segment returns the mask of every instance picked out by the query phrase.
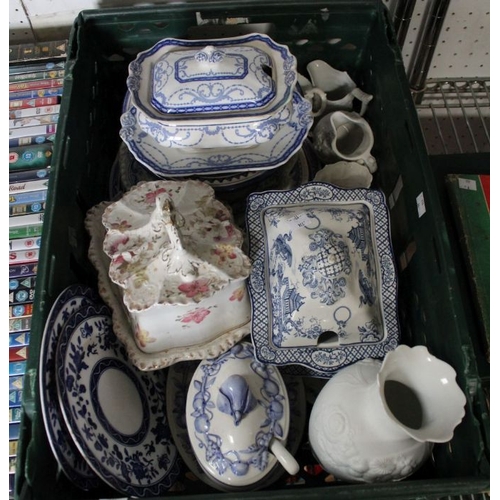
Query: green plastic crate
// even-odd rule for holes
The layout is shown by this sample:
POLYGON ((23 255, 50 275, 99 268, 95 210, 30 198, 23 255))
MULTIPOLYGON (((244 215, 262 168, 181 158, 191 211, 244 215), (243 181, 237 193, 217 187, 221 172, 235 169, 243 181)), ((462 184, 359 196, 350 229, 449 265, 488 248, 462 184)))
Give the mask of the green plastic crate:
MULTIPOLYGON (((346 70, 363 90, 375 96, 365 116, 374 131, 375 146, 372 152, 380 165, 373 184, 386 194, 390 209, 393 246, 399 269, 399 309, 403 343, 411 345, 424 344, 436 356, 451 364, 458 373, 458 382, 467 396, 466 415, 450 443, 435 446, 432 459, 415 475, 401 482, 360 485, 334 484, 307 488, 273 487, 268 491, 238 493, 237 498, 321 498, 327 494, 335 498, 437 498, 441 496, 478 493, 489 489, 489 423, 488 410, 469 329, 471 321, 463 304, 439 197, 410 93, 402 61, 386 8, 377 0, 343 0, 307 1, 244 0, 238 2, 182 3, 159 6, 84 11, 76 18, 70 37, 70 46, 44 224, 33 320, 23 402, 24 410, 18 453, 15 493, 17 499, 95 499, 124 496, 107 488, 87 493, 77 490, 58 469, 45 433, 38 391, 38 360, 45 321, 55 299, 64 288, 76 281, 96 286, 96 274, 87 257, 89 239, 83 223, 87 209, 108 198, 109 173, 120 143, 119 122, 129 63, 138 52, 167 37, 198 39, 241 35, 252 32, 265 32, 279 43, 287 44, 298 60, 298 71, 307 75, 305 65, 313 59, 324 59, 339 70, 346 70), (211 19, 219 20, 218 24, 206 22, 211 19)), ((222 494, 203 485, 194 497, 219 498, 222 494)), ((183 495, 171 492, 167 498, 183 495)))

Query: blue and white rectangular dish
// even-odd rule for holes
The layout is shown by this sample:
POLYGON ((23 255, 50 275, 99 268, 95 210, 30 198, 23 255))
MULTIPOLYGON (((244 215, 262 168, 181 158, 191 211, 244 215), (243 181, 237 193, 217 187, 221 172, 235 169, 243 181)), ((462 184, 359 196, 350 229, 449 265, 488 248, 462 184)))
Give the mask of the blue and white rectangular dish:
POLYGON ((248 198, 246 218, 249 241, 249 253, 253 266, 248 285, 252 303, 251 335, 258 360, 282 366, 289 365, 292 372, 328 378, 338 369, 364 358, 380 358, 398 345, 400 336, 397 309, 397 278, 390 236, 388 211, 383 193, 377 190, 361 189, 341 189, 327 183, 311 182, 296 189, 287 191, 270 191, 251 194, 248 198))

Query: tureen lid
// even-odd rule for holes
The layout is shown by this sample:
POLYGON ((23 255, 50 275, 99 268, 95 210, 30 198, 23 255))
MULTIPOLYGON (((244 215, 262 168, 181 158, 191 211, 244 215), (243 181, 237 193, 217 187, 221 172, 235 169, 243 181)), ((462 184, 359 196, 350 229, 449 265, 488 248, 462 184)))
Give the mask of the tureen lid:
MULTIPOLYGON (((212 477, 228 486, 237 487, 255 485, 263 479, 279 461, 287 467, 283 460, 286 449, 277 450, 275 443, 285 443, 288 435, 290 417, 287 390, 278 368, 272 365, 259 362, 255 359, 253 345, 248 342, 241 342, 217 358, 204 360, 199 364, 191 380, 186 401, 186 425, 193 450, 200 465, 212 477)), ((297 466, 293 457, 289 457, 293 467, 297 466)))
POLYGON ((286 45, 278 44, 267 35, 255 33, 227 38, 200 40, 185 40, 174 38, 166 38, 159 41, 149 49, 139 53, 129 65, 127 85, 134 106, 151 119, 192 125, 194 120, 216 124, 225 123, 239 123, 242 119, 250 117, 271 117, 291 101, 297 81, 297 60, 286 45))
POLYGON ((208 45, 201 49, 169 51, 152 66, 152 88, 151 103, 154 108, 163 113, 180 113, 184 114, 254 109, 263 108, 276 94, 276 87, 271 75, 273 62, 270 56, 257 47, 245 46, 236 46, 220 47, 208 45))
POLYGON ((124 194, 121 199, 109 205, 103 213, 102 222, 107 231, 103 245, 104 252, 111 258, 109 273, 110 279, 124 289, 124 303, 130 311, 141 311, 158 304, 178 304, 197 303, 224 288, 233 280, 245 279, 249 274, 251 266, 249 259, 241 249, 243 237, 240 231, 234 226, 230 212, 221 202, 215 199, 213 189, 207 184, 200 181, 158 181, 143 181, 124 194))

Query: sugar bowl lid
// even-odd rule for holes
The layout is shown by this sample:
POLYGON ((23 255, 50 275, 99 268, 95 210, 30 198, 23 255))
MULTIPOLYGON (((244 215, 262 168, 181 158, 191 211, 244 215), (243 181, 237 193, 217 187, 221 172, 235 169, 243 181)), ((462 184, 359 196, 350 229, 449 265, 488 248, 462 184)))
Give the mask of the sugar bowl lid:
POLYGON ((208 475, 230 489, 256 489, 263 480, 279 461, 290 474, 297 474, 299 467, 292 455, 285 448, 290 422, 289 402, 286 387, 277 367, 256 361, 252 343, 242 341, 217 358, 202 360, 191 379, 186 402, 186 422, 189 438, 197 460, 208 475))
POLYGON ((276 85, 272 78, 272 58, 259 48, 250 46, 221 46, 208 45, 201 49, 171 51, 166 53, 153 65, 151 103, 154 108, 163 113, 188 114, 206 112, 222 112, 262 108, 276 96, 276 85))

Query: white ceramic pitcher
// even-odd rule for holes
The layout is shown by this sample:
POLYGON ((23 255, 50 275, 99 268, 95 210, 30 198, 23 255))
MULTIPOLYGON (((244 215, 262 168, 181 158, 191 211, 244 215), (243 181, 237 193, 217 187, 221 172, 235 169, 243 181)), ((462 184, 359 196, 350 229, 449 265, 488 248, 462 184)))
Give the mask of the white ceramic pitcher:
POLYGON ((367 482, 397 480, 405 478, 418 469, 429 456, 434 443, 444 443, 452 439, 454 429, 461 421, 465 413, 466 398, 456 381, 456 373, 452 367, 429 353, 425 346, 409 347, 401 344, 395 350, 388 353, 383 362, 373 359, 366 359, 344 368, 332 377, 323 388, 315 401, 310 415, 309 438, 314 453, 325 470, 334 475, 336 479, 354 482, 367 482))
POLYGON ((374 138, 372 130, 367 121, 356 112, 340 111, 336 111, 326 115, 319 120, 312 133, 313 137, 313 146, 320 159, 326 164, 333 163, 340 160, 351 161, 355 161, 366 166, 371 173, 377 171, 377 164, 375 159, 371 154, 371 150, 374 144, 374 138))

